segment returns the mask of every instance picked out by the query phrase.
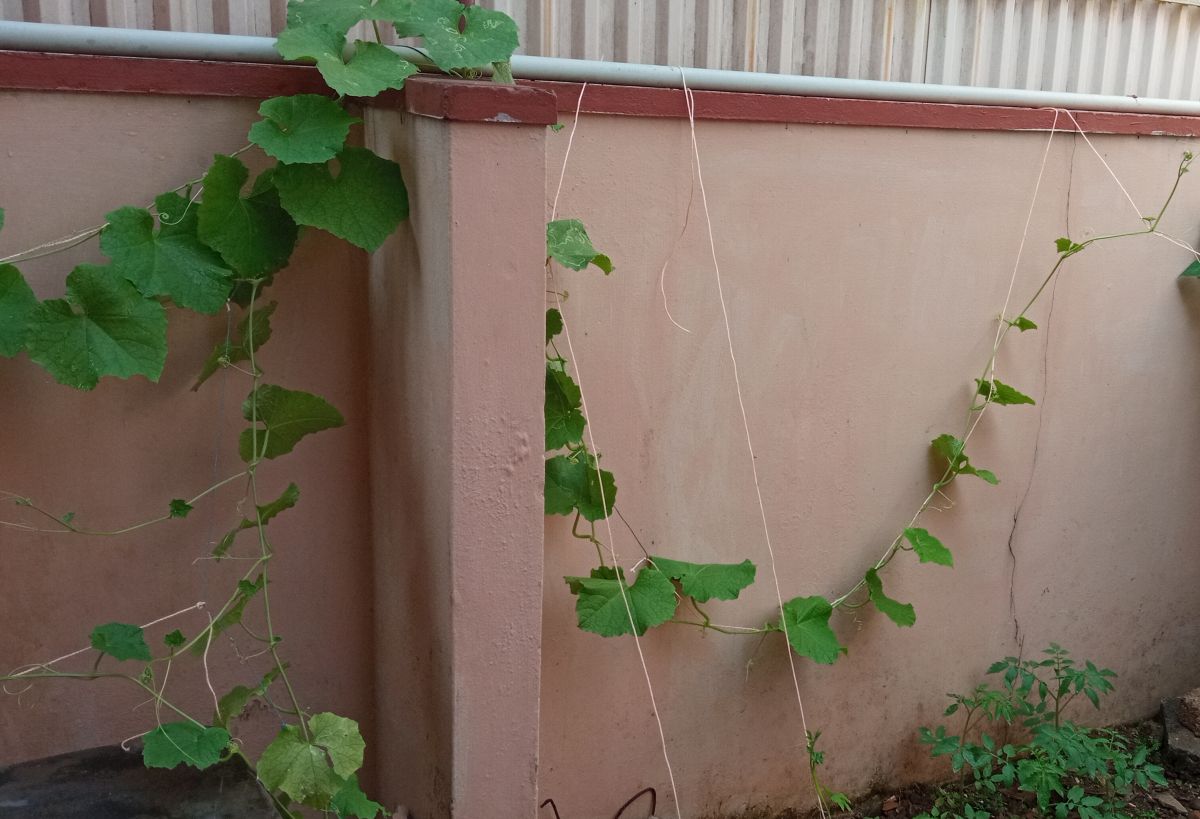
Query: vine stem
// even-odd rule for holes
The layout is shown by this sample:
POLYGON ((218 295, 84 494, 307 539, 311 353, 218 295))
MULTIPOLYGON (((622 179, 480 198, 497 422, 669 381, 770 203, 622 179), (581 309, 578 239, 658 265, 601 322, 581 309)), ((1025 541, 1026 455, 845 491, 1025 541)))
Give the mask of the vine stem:
MULTIPOLYGON (((250 412, 252 459, 248 470, 251 499, 255 509, 255 527, 257 532, 261 555, 258 565, 262 566, 262 595, 264 614, 267 628, 268 650, 287 692, 300 727, 306 741, 311 741, 311 735, 304 712, 277 649, 278 641, 274 626, 270 602, 269 562, 272 552, 266 533, 256 478, 257 466, 265 456, 270 430, 264 435, 263 448, 258 447, 258 410, 257 397, 262 375, 255 358, 255 344, 247 343, 247 349, 252 382, 250 401, 250 412)), ((260 282, 252 282, 247 314, 247 339, 254 339, 254 319, 260 282)))
MULTIPOLYGON (((24 262, 66 251, 100 234, 110 224, 106 222, 102 224, 87 228, 73 234, 49 241, 5 257, 0 257, 0 264, 24 262)), ((174 188, 170 192, 177 192, 203 182, 203 176, 188 181, 174 188)), ((227 155, 234 158, 255 146, 251 142, 227 155)), ((147 211, 153 207, 152 203, 146 206, 147 211)))
POLYGON ((722 625, 706 622, 677 619, 666 620, 667 624, 689 625, 715 631, 723 634, 736 635, 756 635, 765 634, 782 630, 778 626, 766 625, 760 628, 722 625))
MULTIPOLYGON (((1039 299, 1047 287, 1060 272, 1067 259, 1100 242, 1144 235, 1158 234, 1158 226, 1175 196, 1183 175, 1187 172, 1194 156, 1188 151, 1178 166, 1174 183, 1162 206, 1154 217, 1144 217, 1146 227, 1140 230, 1100 235, 1072 245, 1063 251, 1026 304, 1011 320, 1002 314, 998 318, 1000 327, 986 363, 978 380, 981 385, 993 383, 999 350, 1018 319, 1023 318, 1039 299)), ((988 390, 986 395, 973 395, 968 411, 964 431, 961 437, 963 451, 987 409, 994 401, 994 390, 988 390), (976 404, 976 399, 981 397, 983 402, 976 404)), ((913 527, 943 488, 953 481, 957 474, 952 461, 918 507, 905 529, 913 527)), ((883 569, 901 549, 904 538, 903 530, 895 538, 872 568, 876 571, 883 569)), ((832 601, 831 606, 836 609, 846 604, 848 599, 866 586, 865 576, 843 594, 832 601)))
POLYGON ((159 691, 136 677, 129 675, 110 672, 68 672, 55 670, 45 666, 45 671, 41 673, 27 673, 0 675, 0 681, 7 682, 37 679, 73 679, 85 681, 90 681, 102 679, 121 679, 132 683, 150 695, 156 703, 160 703, 184 719, 201 727, 205 727, 204 723, 196 719, 182 709, 163 697, 159 691))
MULTIPOLYGON (((59 524, 61 528, 55 529, 40 528, 16 522, 0 521, 0 525, 37 533, 68 533, 88 536, 107 537, 118 536, 171 520, 175 516, 168 514, 118 529, 107 531, 88 530, 75 526, 34 503, 30 498, 5 491, 0 491, 0 496, 7 497, 20 506, 26 507, 59 524)), ((243 470, 208 487, 193 497, 184 501, 190 506, 219 489, 249 474, 249 470, 243 470)))

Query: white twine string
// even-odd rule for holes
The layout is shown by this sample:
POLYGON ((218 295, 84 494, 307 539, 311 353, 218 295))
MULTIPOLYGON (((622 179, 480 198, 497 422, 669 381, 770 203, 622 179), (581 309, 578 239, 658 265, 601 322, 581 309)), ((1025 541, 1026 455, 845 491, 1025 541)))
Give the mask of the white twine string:
MULTIPOLYGON (((677 819, 682 819, 679 797, 652 680, 638 634, 637 624, 624 582, 615 546, 615 535, 611 523, 611 515, 603 518, 607 531, 608 549, 614 568, 618 573, 618 587, 628 616, 660 740, 662 754, 668 775, 677 819)), ((573 347, 568 322, 562 308, 562 301, 558 287, 552 283, 556 305, 562 317, 563 332, 575 377, 581 396, 581 409, 585 420, 589 446, 593 455, 598 452, 595 442, 594 423, 588 408, 583 379, 573 347)), ((582 100, 588 84, 584 83, 581 88, 556 191, 552 205, 551 222, 557 217, 558 205, 580 115, 582 100)), ((595 463, 602 508, 608 509, 598 454, 595 463)))
MULTIPOLYGON (((63 661, 85 653, 93 649, 91 645, 44 663, 32 665, 19 672, 15 672, 12 676, 23 676, 39 669, 43 669, 63 661)), ((152 621, 141 626, 142 629, 148 628, 189 612, 196 610, 202 610, 205 606, 206 602, 200 601, 190 606, 152 621)))
MULTIPOLYGON (((685 70, 680 67, 683 90, 687 102, 690 133, 695 171, 705 218, 712 262, 722 314, 737 398, 751 466, 755 492, 779 609, 781 626, 786 642, 785 647, 802 725, 807 745, 810 734, 793 654, 775 556, 757 468, 756 459, 742 389, 730 322, 715 243, 714 231, 702 173, 702 167, 695 127, 695 108, 693 92, 688 88, 685 70)), ((823 817, 829 816, 823 798, 814 781, 819 813, 823 817)))

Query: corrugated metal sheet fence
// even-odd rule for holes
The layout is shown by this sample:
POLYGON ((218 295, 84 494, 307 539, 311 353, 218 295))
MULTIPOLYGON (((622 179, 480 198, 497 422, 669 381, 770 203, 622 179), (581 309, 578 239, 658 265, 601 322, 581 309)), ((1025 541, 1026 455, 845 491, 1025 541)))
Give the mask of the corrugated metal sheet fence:
MULTIPOLYGON (((810 0, 477 0, 482 5, 505 10, 521 25, 524 54, 814 75, 1194 99, 1200 97, 1200 0, 810 0)), ((284 22, 286 0, 0 0, 0 19, 267 35, 277 32, 284 22)))

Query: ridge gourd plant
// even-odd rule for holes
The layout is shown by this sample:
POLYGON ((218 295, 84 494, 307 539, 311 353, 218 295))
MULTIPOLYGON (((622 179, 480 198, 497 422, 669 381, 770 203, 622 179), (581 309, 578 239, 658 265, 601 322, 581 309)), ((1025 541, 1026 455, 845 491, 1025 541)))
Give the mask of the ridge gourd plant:
POLYGON ((250 511, 218 541, 211 556, 219 561, 237 556, 249 565, 207 626, 192 636, 173 630, 153 650, 142 627, 116 622, 96 626, 90 634, 91 670, 68 671, 59 660, 22 667, 0 679, 28 683, 44 679, 119 680, 143 690, 154 704, 155 720, 143 736, 142 757, 147 768, 206 767, 241 756, 254 770, 283 816, 297 816, 305 808, 362 819, 387 813, 358 786, 366 746, 354 719, 306 710, 289 675, 272 617, 270 573, 276 550, 268 524, 298 503, 301 490, 294 482, 276 499, 260 495, 259 474, 310 436, 346 423, 339 411, 320 396, 266 381, 258 352, 271 339, 275 302, 264 302, 264 292, 287 267, 301 230, 320 229, 367 251, 376 250, 408 215, 408 197, 398 164, 346 141, 358 120, 344 106, 347 97, 371 97, 387 89, 400 89, 418 67, 381 43, 357 41, 347 53, 346 33, 360 21, 392 25, 400 37, 421 37, 429 60, 443 72, 491 71, 501 81, 512 78, 506 63, 517 45, 517 26, 505 14, 449 0, 289 0, 286 26, 275 45, 285 59, 311 61, 337 97, 303 94, 266 100, 249 132, 250 144, 215 159, 204 175, 158 196, 150 207, 126 206, 108 213, 102 225, 0 260, 0 355, 11 357, 24 351, 63 385, 88 391, 105 377, 160 379, 166 361, 168 313, 175 308, 213 315, 230 304, 243 308, 235 330, 213 350, 195 380, 197 390, 222 367, 245 376, 247 389, 238 444, 242 468, 189 498, 164 499, 161 515, 112 531, 92 531, 71 515, 58 515, 21 494, 6 491, 2 496, 48 523, 4 522, 17 530, 90 537, 114 536, 183 518, 218 489, 232 483, 243 483, 250 511), (261 678, 216 696, 212 715, 187 711, 167 693, 172 671, 204 661, 215 637, 241 624, 248 608, 261 605, 266 634, 244 631, 262 644, 272 668, 261 678), (108 263, 79 265, 66 276, 66 297, 39 301, 15 264, 55 253, 96 237, 108 263), (254 700, 269 702, 285 723, 273 741, 253 760, 233 735, 233 721, 254 700), (253 178, 238 156, 256 147, 275 163, 253 178))
MULTIPOLYGON (((699 605, 714 597, 732 601, 755 580, 755 565, 748 560, 738 564, 697 564, 646 554, 644 563, 632 585, 627 584, 623 572, 606 565, 593 525, 613 513, 618 486, 612 472, 597 468, 598 456, 590 452, 582 439, 585 426, 580 392, 553 340, 563 330, 563 317, 554 307, 547 312, 547 357, 545 419, 547 452, 558 452, 546 460, 546 514, 574 516, 572 535, 595 544, 600 564, 588 578, 568 577, 565 582, 575 596, 580 628, 608 637, 631 633, 620 599, 618 583, 626 584, 639 635, 649 628, 671 622, 734 634, 762 634, 785 631, 778 620, 756 627, 715 626, 699 605), (701 619, 693 620, 676 616, 679 603, 684 599, 701 619), (615 598, 624 619, 596 617, 596 610, 607 612, 615 598), (588 523, 587 531, 580 532, 580 521, 588 523)), ((1013 329, 1023 334, 1038 327, 1027 315, 1070 258, 1101 242, 1155 233, 1194 157, 1187 151, 1177 167, 1174 182, 1158 212, 1143 217, 1144 229, 1093 236, 1078 243, 1066 237, 1055 240, 1056 260, 1029 299, 1014 316, 1000 315, 994 342, 974 384, 962 432, 940 434, 930 442, 931 449, 943 466, 913 516, 851 588, 837 597, 797 596, 782 605, 791 649, 819 664, 832 664, 847 651, 828 624, 834 611, 871 605, 899 627, 912 627, 916 621, 915 606, 889 598, 883 586, 883 570, 902 552, 913 552, 918 562, 953 567, 953 554, 931 531, 916 524, 937 497, 960 476, 974 477, 995 486, 1000 480, 991 470, 972 464, 965 447, 988 407, 1034 405, 1035 399, 995 377, 997 354, 1013 329)), ((613 271, 612 260, 597 251, 579 220, 560 220, 547 225, 547 260, 579 272, 592 263, 607 275, 613 271)), ((1182 275, 1200 277, 1200 262, 1193 262, 1182 275)))
MULTIPOLYGON (((1038 328, 1028 314, 1069 259, 1096 244, 1122 238, 1155 234, 1194 158, 1186 151, 1177 167, 1173 183, 1158 212, 1142 217, 1143 229, 1094 236, 1079 242, 1063 236, 1055 241, 1056 260, 1031 296, 1015 315, 1001 314, 991 349, 978 377, 973 380, 972 396, 960 434, 942 433, 931 441, 932 452, 943 465, 913 516, 851 588, 837 597, 796 596, 782 604, 781 618, 756 627, 716 625, 700 605, 711 599, 733 600, 755 580, 755 566, 749 559, 737 564, 697 564, 643 553, 642 567, 631 584, 621 567, 606 565, 594 523, 613 514, 618 486, 612 473, 599 467, 597 454, 590 452, 582 437, 586 425, 580 393, 554 340, 563 329, 563 319, 557 308, 548 310, 545 419, 547 458, 545 508, 546 514, 573 516, 572 535, 595 545, 599 564, 588 576, 563 578, 575 598, 578 628, 608 638, 672 623, 728 634, 785 634, 792 651, 821 665, 834 664, 847 650, 829 624, 834 610, 872 606, 900 628, 916 625, 916 607, 887 596, 881 573, 901 552, 912 552, 919 562, 953 568, 953 554, 932 532, 916 524, 935 499, 960 476, 974 477, 993 487, 1000 481, 994 472, 974 464, 964 450, 988 407, 1035 405, 1033 398, 996 377, 997 354, 1013 329, 1022 334, 1038 328), (696 615, 678 613, 681 605, 691 608, 696 615)), ((613 271, 612 260, 595 249, 582 223, 575 220, 561 220, 547 225, 547 273, 553 262, 577 272, 593 264, 607 275, 613 271)), ((846 796, 830 791, 816 775, 825 755, 814 747, 820 731, 807 735, 807 754, 817 799, 848 810, 846 796)), ((1200 261, 1195 261, 1181 275, 1200 278, 1200 261)), ((1090 801, 1078 815, 1089 817, 1090 801)))

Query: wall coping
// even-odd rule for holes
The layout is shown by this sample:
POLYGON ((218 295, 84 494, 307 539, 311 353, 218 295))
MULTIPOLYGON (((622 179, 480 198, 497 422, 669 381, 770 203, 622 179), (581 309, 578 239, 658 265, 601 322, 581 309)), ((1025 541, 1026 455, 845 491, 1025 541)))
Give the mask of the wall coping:
MULTIPOLYGON (((10 51, 0 51, 0 89, 260 98, 299 93, 330 93, 312 66, 280 65, 10 51)), ((696 117, 701 120, 994 131, 1050 130, 1055 118, 1055 110, 997 106, 832 98, 717 91, 695 91, 696 117)), ((557 121, 558 113, 574 113, 582 84, 550 81, 522 81, 515 87, 429 75, 409 79, 406 91, 380 95, 370 104, 402 109, 410 113, 454 121, 548 125, 557 121)), ((686 118, 687 110, 679 89, 589 84, 583 100, 583 113, 641 117, 686 118)), ((1090 133, 1191 137, 1200 135, 1200 117, 1129 113, 1073 111, 1081 129, 1090 133)), ((1064 132, 1077 130, 1069 117, 1060 113, 1056 127, 1064 132)))

